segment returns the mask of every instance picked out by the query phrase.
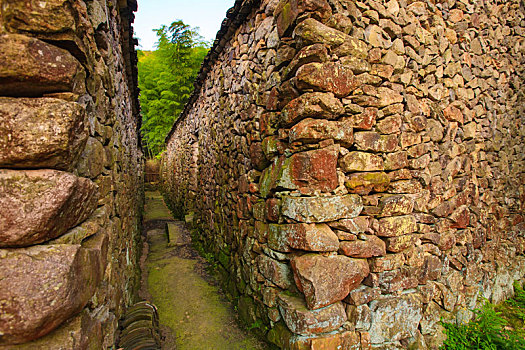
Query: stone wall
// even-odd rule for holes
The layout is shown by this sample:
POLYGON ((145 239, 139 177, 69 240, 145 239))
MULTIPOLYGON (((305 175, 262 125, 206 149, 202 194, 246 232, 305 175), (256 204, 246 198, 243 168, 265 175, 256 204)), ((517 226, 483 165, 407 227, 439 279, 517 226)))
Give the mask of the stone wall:
POLYGON ((133 300, 139 280, 136 267, 140 237, 140 212, 142 205, 143 158, 138 137, 139 120, 136 81, 136 59, 131 24, 137 4, 134 0, 49 0, 0 0, 0 349, 103 349, 113 346, 118 320, 124 310, 133 300))
POLYGON ((525 124, 524 106, 525 12, 523 1, 471 0, 416 1, 408 0, 267 0, 260 2, 238 1, 231 11, 198 80, 196 92, 167 139, 168 150, 163 159, 162 176, 171 207, 179 215, 192 214, 197 239, 215 256, 228 293, 237 300, 241 318, 283 349, 359 349, 436 348, 443 339, 439 319, 467 322, 484 297, 496 303, 512 295, 512 282, 524 278, 525 124))

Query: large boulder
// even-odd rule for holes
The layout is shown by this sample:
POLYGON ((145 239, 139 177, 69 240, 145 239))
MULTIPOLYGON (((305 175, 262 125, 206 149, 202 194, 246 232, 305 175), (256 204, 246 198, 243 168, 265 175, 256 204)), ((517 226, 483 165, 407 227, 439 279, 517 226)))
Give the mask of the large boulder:
POLYGON ((0 94, 6 96, 40 96, 45 93, 66 92, 82 92, 84 87, 85 73, 80 63, 67 51, 40 40, 17 34, 5 34, 0 36, 0 94))
POLYGON ((41 243, 58 237, 65 233, 71 228, 86 220, 96 208, 98 197, 97 186, 89 179, 76 177, 72 174, 53 170, 29 170, 25 171, 5 170, 0 170, 0 218, 0 247, 21 247, 41 243))
POLYGON ((332 256, 325 256, 317 254, 307 254, 292 259, 291 263, 296 283, 305 296, 308 308, 313 309, 318 309, 342 300, 348 295, 350 291, 356 288, 369 273, 369 267, 365 259, 353 259, 342 255, 332 256))
POLYGON ((39 338, 49 333, 65 321, 82 310, 93 295, 101 279, 103 267, 102 256, 105 252, 99 247, 84 248, 80 245, 51 245, 47 246, 36 246, 28 248, 0 250, 0 318, 0 345, 4 345, 25 343, 39 338))
POLYGON ((6 168, 49 168, 61 170, 70 170, 75 166, 86 143, 88 137, 88 133, 85 123, 85 110, 79 104, 52 98, 40 98, 36 99, 22 98, 17 99, 0 97, 0 135, 12 135, 0 138, 0 166, 6 168))

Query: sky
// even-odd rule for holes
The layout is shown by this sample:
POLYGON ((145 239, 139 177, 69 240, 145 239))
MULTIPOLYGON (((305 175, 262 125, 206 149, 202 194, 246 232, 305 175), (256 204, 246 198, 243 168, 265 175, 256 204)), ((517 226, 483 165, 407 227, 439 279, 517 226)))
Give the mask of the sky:
POLYGON ((200 27, 199 33, 208 41, 214 40, 228 9, 233 6, 235 0, 138 0, 138 9, 134 23, 135 35, 139 40, 139 49, 144 50, 154 50, 157 39, 153 29, 157 29, 162 25, 168 25, 177 20, 181 20, 192 27, 200 27))

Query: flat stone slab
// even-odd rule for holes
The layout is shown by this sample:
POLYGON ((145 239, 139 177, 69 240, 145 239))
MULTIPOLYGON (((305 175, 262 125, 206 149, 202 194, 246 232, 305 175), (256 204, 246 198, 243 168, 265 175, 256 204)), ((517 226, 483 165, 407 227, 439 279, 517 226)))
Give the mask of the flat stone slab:
POLYGON ((52 170, 30 170, 26 171, 0 170, 0 218, 0 247, 21 247, 41 243, 58 237, 88 218, 96 208, 98 197, 97 187, 91 180, 77 177, 69 173, 52 170))
POLYGON ((284 216, 297 221, 306 223, 327 222, 343 219, 352 218, 358 216, 361 212, 363 208, 361 197, 357 195, 346 195, 342 196, 318 197, 284 197, 282 203, 282 213, 284 216))

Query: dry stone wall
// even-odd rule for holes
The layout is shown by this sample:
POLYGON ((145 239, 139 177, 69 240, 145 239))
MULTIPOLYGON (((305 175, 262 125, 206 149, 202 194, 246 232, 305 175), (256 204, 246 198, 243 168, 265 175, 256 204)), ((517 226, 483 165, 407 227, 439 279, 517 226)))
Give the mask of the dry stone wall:
POLYGON ((140 210, 142 203, 143 158, 138 137, 139 120, 136 81, 136 59, 131 24, 137 5, 135 1, 97 0, 22 0, 0 0, 0 349, 103 349, 113 346, 118 320, 127 306, 133 301, 138 281, 136 265, 140 236, 140 210))
POLYGON ((370 349, 437 348, 443 339, 439 319, 466 323, 472 316, 471 310, 486 298, 497 303, 512 294, 512 282, 524 278, 525 124, 524 108, 525 10, 523 1, 471 0, 415 1, 331 0, 268 0, 259 2, 238 1, 231 11, 199 78, 196 92, 170 134, 162 167, 163 182, 172 209, 192 223, 199 241, 216 256, 226 289, 237 301, 242 319, 284 349, 370 349))

